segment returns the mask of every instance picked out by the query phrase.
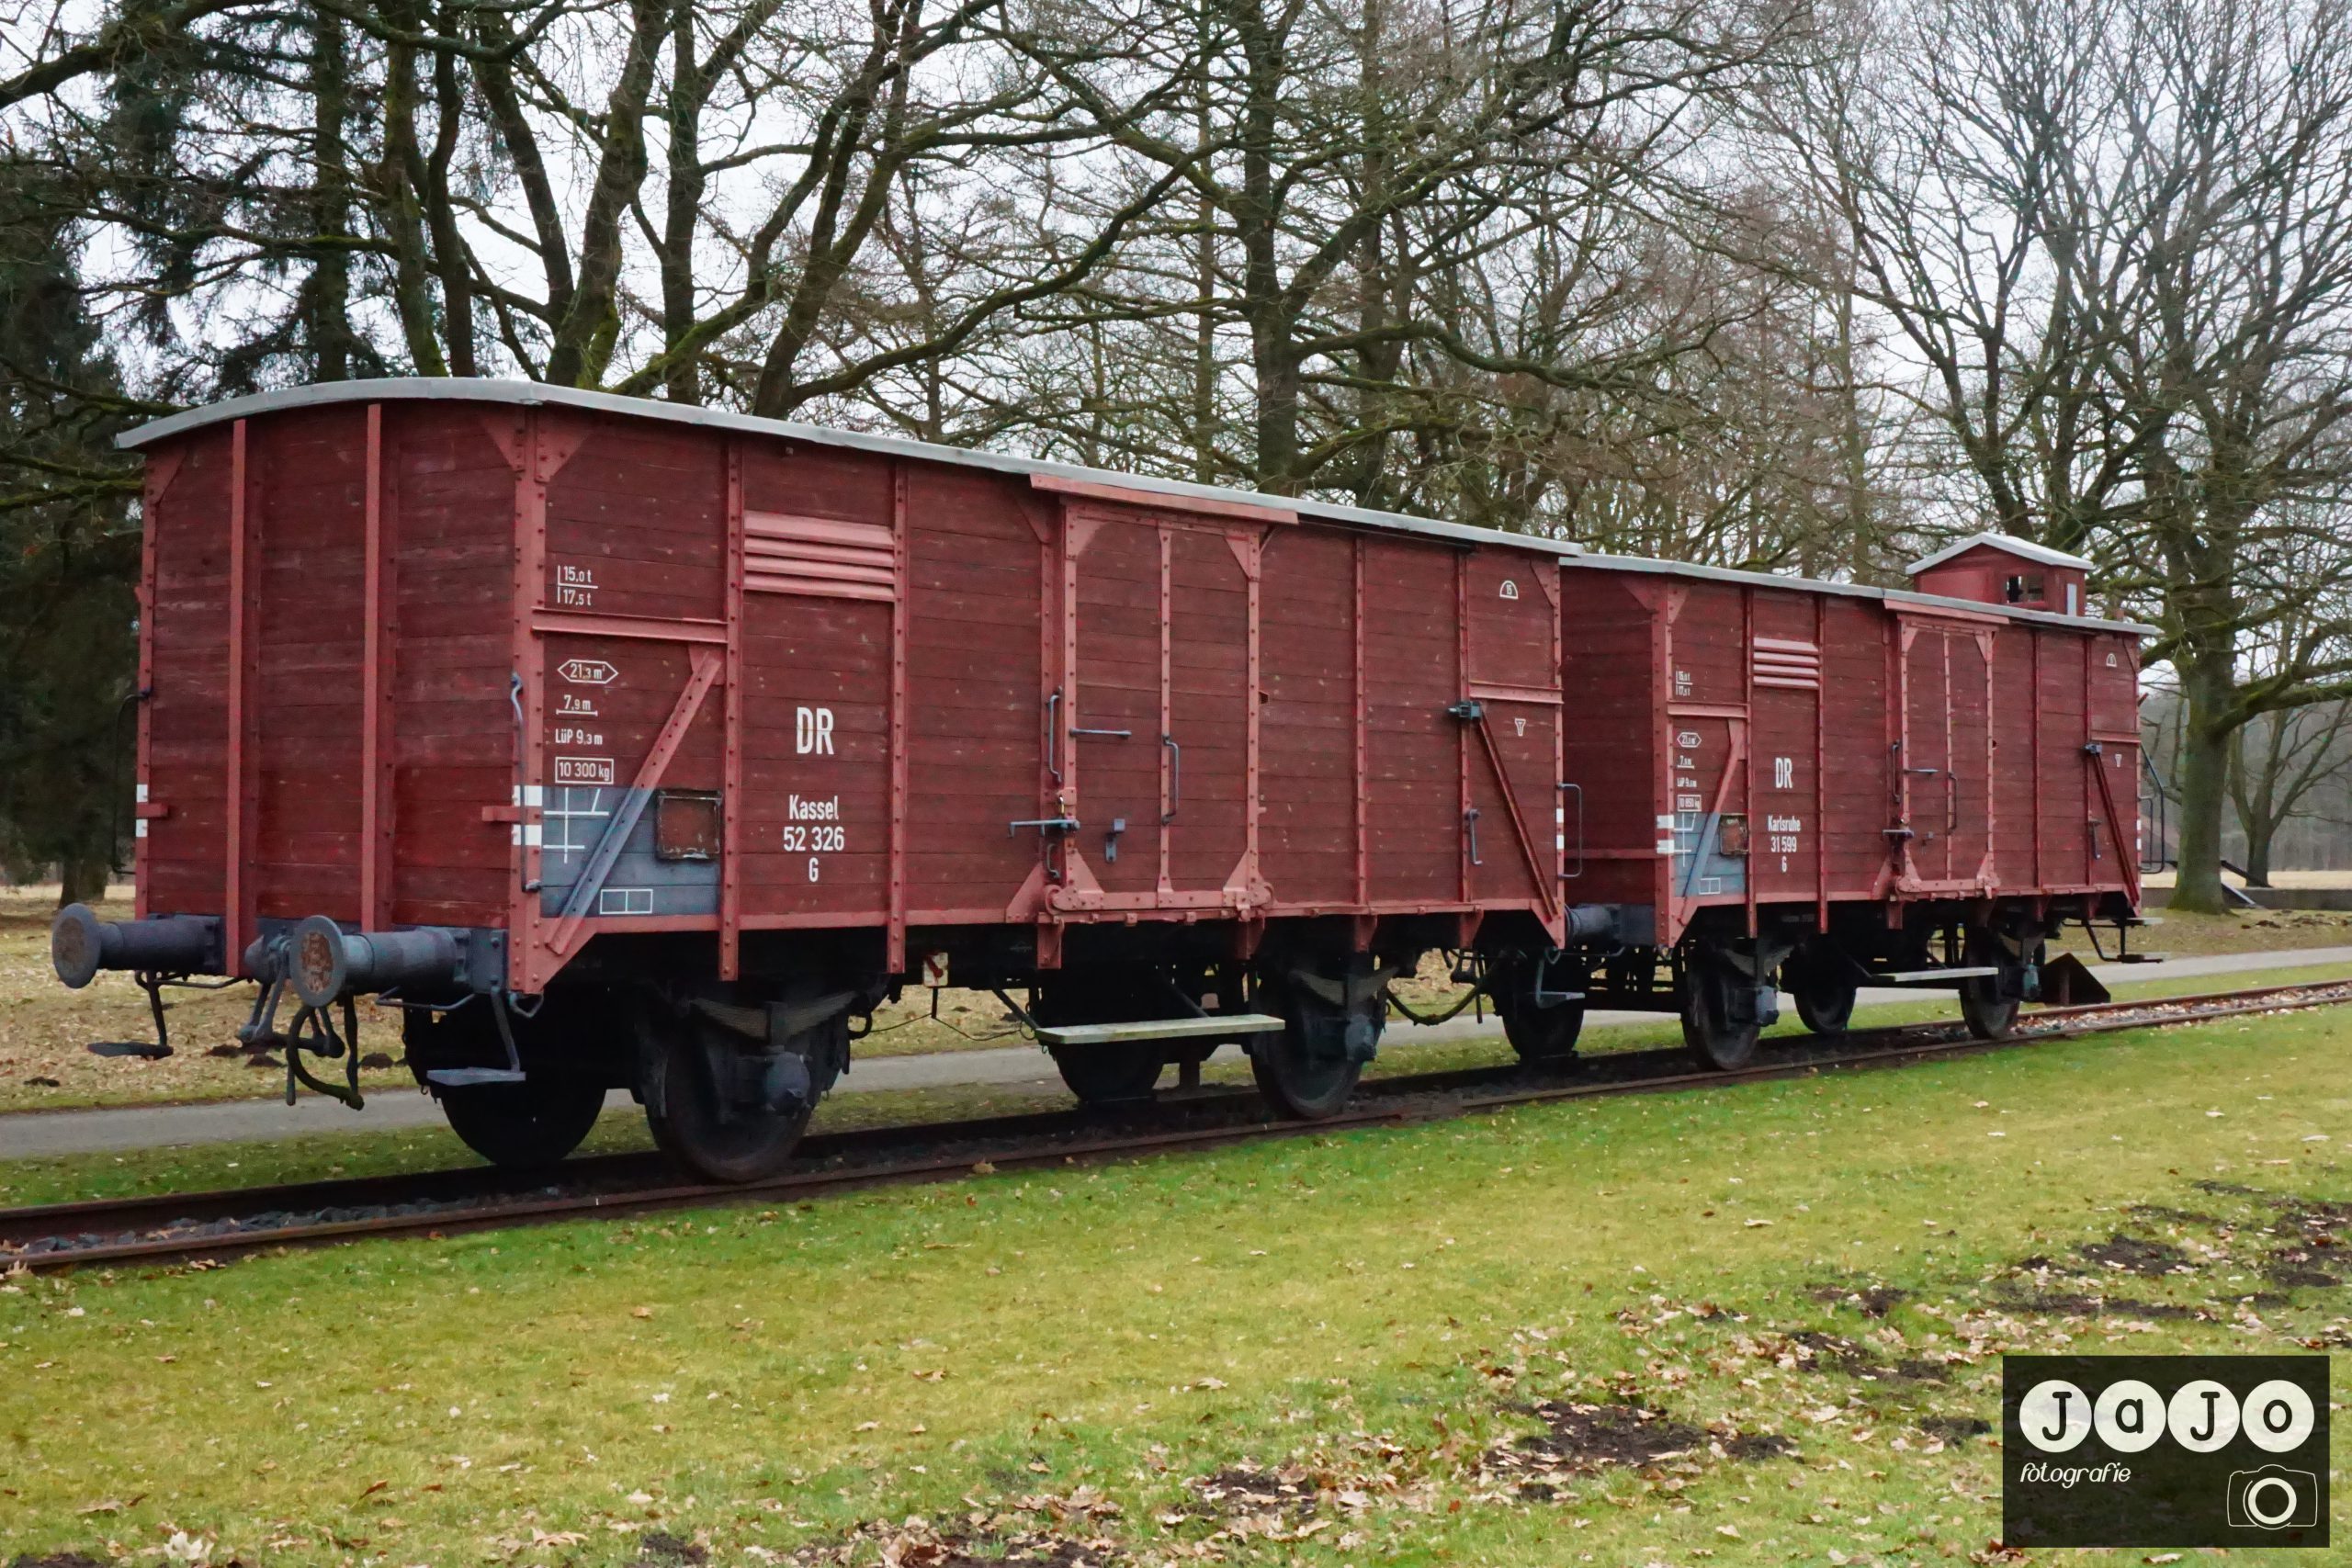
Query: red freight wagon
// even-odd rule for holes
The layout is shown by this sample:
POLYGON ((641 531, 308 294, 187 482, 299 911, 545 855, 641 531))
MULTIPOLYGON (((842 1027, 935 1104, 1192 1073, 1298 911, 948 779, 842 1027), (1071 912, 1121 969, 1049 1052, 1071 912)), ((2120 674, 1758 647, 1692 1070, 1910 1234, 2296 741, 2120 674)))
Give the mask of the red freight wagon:
MULTIPOLYGON (((1888 823, 1925 813, 1924 788, 1874 751, 1837 773, 1892 779, 1900 795, 1805 797, 1887 863, 1803 884, 1760 876, 1755 897, 1711 856, 1755 863, 1732 822, 1755 817, 1742 747, 1782 744, 1762 682, 1849 633, 1883 663, 1893 624, 1979 626, 1984 648, 2041 647, 2041 624, 2130 654, 2130 629, 1990 608, 1758 579, 1722 586, 1712 643, 1679 627, 1710 579, 1579 557, 1574 547, 1352 509, 1146 480, 601 395, 481 380, 353 382, 251 398, 157 422, 127 438, 148 454, 137 919, 62 914, 52 952, 69 985, 117 967, 149 983, 226 974, 263 983, 246 1038, 282 1045, 292 1077, 326 1089, 309 1063, 355 1060, 356 995, 401 1005, 409 1062, 469 1142, 493 1159, 531 1164, 568 1153, 613 1085, 637 1092, 662 1145, 706 1175, 749 1179, 781 1163, 873 1007, 910 978, 1029 993, 1022 1010, 1083 1099, 1131 1099, 1224 1041, 1243 1042, 1269 1098, 1298 1115, 1335 1111, 1379 1042, 1389 981, 1433 948, 1463 953, 1531 1055, 1572 1043, 1582 979, 1654 1006, 1680 998, 1700 1044, 1726 1060, 1757 1000, 1711 981, 1734 969, 1763 982, 1797 935, 1798 967, 1840 956, 1880 970, 1923 923, 2025 942, 2007 990, 2031 990, 2034 932, 2061 917, 2128 914, 2123 883, 2086 873, 2029 887, 2008 863, 1951 870, 1953 837, 1888 845, 1888 823), (1726 750, 1677 756, 1658 721, 1738 706, 1726 750), (1688 829, 1658 827, 1686 776, 1709 801, 1688 829)), ((1886 663, 1880 701, 1916 707, 1922 736, 1945 696, 1886 663)))
MULTIPOLYGON (((1585 555, 1564 563, 1565 818, 1575 825, 1565 879, 1574 899, 1640 912, 1643 941, 1570 953, 1591 966, 1546 982, 1600 1005, 1681 1010, 1689 1036, 1720 1066, 1744 1061, 1775 1012, 1776 975, 1815 1030, 1842 1029, 1860 983, 1957 985, 1971 1025, 1986 1035, 2005 1032, 2021 1001, 2044 995, 2042 945, 2064 920, 2138 924, 2138 626, 2023 608, 2011 588, 2028 567, 2039 602, 2046 576, 2077 604, 2087 561, 2022 542, 1982 535, 1914 566, 1924 586, 1962 586, 1970 595, 1883 591, 1657 562, 1585 555), (1958 558, 1970 575, 1948 584, 1938 570, 1958 558)), ((1577 1007, 1538 1016, 1555 1050, 1574 1040, 1577 1007)), ((2064 959, 2048 987, 2083 1000, 2095 981, 2064 959)))

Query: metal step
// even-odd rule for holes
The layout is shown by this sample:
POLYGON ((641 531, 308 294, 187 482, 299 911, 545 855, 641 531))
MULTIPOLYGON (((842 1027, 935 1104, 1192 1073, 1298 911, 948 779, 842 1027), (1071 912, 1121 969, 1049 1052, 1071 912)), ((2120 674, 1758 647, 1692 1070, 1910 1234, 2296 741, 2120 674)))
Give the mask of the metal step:
POLYGON ((1935 985, 1964 978, 1995 976, 2001 972, 1997 967, 1990 965, 1941 967, 1920 970, 1873 974, 1867 983, 1873 985, 1935 985))
POLYGON ((463 1067, 429 1070, 424 1076, 429 1082, 441 1087, 469 1087, 480 1085, 521 1083, 526 1080, 526 1074, 513 1069, 484 1067, 463 1067))
POLYGON ((1283 1019, 1264 1014, 1236 1014, 1207 1017, 1186 1017, 1160 1020, 1037 1028, 1038 1042, 1047 1045, 1085 1045, 1210 1036, 1220 1038, 1237 1034, 1275 1032, 1288 1027, 1283 1019))
POLYGON ((2112 961, 2120 964, 2150 964, 2168 961, 2173 955, 2167 953, 2122 953, 2112 961))
POLYGON ((2154 928, 2165 923, 2164 918, 2160 916, 2141 915, 2126 917, 2117 921, 2119 925, 2128 928, 2154 928))

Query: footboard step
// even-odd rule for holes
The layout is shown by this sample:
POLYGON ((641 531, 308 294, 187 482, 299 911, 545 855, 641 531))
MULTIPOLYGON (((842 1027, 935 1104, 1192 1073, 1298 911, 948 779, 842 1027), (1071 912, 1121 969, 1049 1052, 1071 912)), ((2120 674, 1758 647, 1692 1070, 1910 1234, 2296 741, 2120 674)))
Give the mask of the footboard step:
POLYGON ((1182 1038, 1214 1037, 1280 1032, 1288 1026, 1281 1018, 1262 1014, 1236 1014, 1207 1017, 1191 1017, 1122 1022, 1037 1028, 1037 1040, 1045 1045, 1086 1045, 1182 1038))
POLYGON ((1869 984, 1901 985, 1935 985, 1960 979, 1992 976, 2000 974, 1998 967, 1988 965, 1939 967, 1921 970, 1883 973, 1871 976, 1869 984))
POLYGON ((468 1087, 481 1085, 522 1083, 526 1078, 526 1073, 506 1068, 465 1067, 430 1070, 424 1075, 429 1082, 441 1087, 468 1087))

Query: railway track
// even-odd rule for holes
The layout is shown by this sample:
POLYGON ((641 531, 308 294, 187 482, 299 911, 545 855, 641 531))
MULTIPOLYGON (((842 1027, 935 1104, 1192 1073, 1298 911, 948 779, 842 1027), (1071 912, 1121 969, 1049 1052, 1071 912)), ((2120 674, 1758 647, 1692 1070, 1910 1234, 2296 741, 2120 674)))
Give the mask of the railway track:
POLYGON ((684 1181, 654 1154, 592 1156, 533 1177, 473 1168, 273 1187, 145 1196, 0 1210, 0 1268, 19 1265, 36 1270, 217 1259, 263 1250, 376 1237, 434 1236, 585 1217, 617 1217, 698 1205, 800 1201, 835 1192, 960 1179, 982 1162, 1001 1170, 1095 1162, 1270 1138, 1428 1122, 1557 1100, 1714 1087, 1972 1055, 2109 1032, 2336 1005, 2352 1000, 2352 979, 2063 1009, 2029 1014, 2002 1040, 1977 1041, 1953 1022, 1906 1024, 1772 1043, 1774 1054, 1740 1071, 1692 1070, 1683 1051, 1654 1050, 1589 1055, 1571 1068, 1540 1074, 1507 1066, 1374 1079, 1343 1114, 1319 1122, 1267 1121, 1254 1090, 1215 1089, 1125 1112, 1057 1111, 810 1136, 794 1169, 768 1181, 735 1187, 684 1181))

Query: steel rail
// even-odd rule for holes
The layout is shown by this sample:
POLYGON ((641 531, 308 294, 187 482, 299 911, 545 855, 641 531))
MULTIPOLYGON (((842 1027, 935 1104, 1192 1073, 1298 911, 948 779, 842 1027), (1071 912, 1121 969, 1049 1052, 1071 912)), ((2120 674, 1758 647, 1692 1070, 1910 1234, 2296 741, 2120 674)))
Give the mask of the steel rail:
MULTIPOLYGON (((826 1194, 960 1179, 983 1163, 999 1171, 1047 1168, 1373 1127, 1419 1124, 1550 1102, 1770 1081, 1977 1055, 2137 1029, 2177 1027, 2253 1014, 2310 1010, 2352 1001, 2352 979, 2046 1010, 2028 1016, 2006 1036, 1981 1041, 1950 1021, 1902 1024, 1813 1038, 1798 1051, 1737 1069, 1623 1073, 1645 1062, 1688 1062, 1682 1051, 1631 1052, 1582 1059, 1609 1077, 1529 1084, 1517 1067, 1464 1069, 1374 1080, 1362 1103, 1319 1122, 1244 1120, 1069 1138, 1099 1122, 1058 1111, 820 1135, 803 1143, 809 1158, 834 1163, 741 1186, 679 1182, 657 1155, 595 1156, 536 1177, 470 1168, 332 1181, 0 1209, 0 1264, 39 1270, 207 1259, 361 1238, 445 1235, 582 1217, 617 1218, 695 1206, 792 1201, 826 1194), (447 1207, 199 1232, 176 1227, 424 1203, 447 1207), (869 1163, 854 1156, 913 1144, 956 1145, 956 1153, 869 1163), (26 1246, 85 1236, 94 1244, 24 1252, 26 1246), (1004 1137, 1034 1140, 994 1148, 1004 1137)), ((1177 1109, 1222 1108, 1256 1100, 1254 1091, 1234 1089, 1174 1102, 1177 1109)))

